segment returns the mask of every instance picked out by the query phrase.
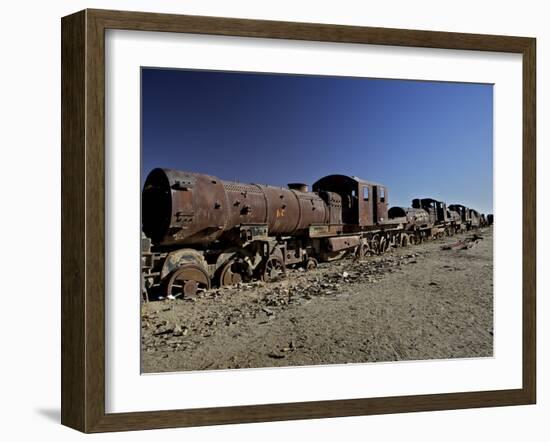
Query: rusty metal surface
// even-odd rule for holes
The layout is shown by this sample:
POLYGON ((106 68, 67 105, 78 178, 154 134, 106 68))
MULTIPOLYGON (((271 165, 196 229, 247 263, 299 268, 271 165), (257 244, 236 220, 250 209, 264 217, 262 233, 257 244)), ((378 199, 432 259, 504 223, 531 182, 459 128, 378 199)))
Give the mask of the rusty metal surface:
POLYGON ((342 215, 342 223, 362 227, 372 226, 387 220, 388 202, 387 188, 377 183, 369 182, 353 176, 339 175, 330 175, 322 178, 313 184, 312 188, 314 192, 332 192, 341 196, 342 215), (382 201, 381 192, 384 196, 382 201))
POLYGON ((462 222, 469 222, 470 220, 470 214, 469 210, 466 206, 459 204, 451 204, 450 206, 449 204, 449 209, 455 211, 460 215, 462 222))
POLYGON ((319 196, 322 198, 326 205, 329 213, 328 222, 329 225, 342 225, 342 196, 334 192, 326 191, 319 191, 319 196))
POLYGON ((334 224, 336 225, 328 225, 311 225, 308 230, 308 236, 311 238, 320 238, 330 236, 334 236, 343 234, 345 225, 339 224, 341 225, 334 224))
POLYGON ((352 248, 359 246, 361 243, 361 236, 344 236, 342 237, 332 237, 326 240, 327 242, 327 249, 331 252, 335 252, 352 248))
POLYGON ((246 185, 223 181, 229 205, 229 214, 228 221, 225 226, 225 230, 230 230, 241 223, 251 223, 266 224, 270 236, 296 234, 308 228, 311 224, 328 222, 328 210, 320 197, 313 193, 279 187, 260 185, 246 185))
POLYGON ((201 174, 164 169, 155 169, 149 175, 144 186, 142 206, 144 233, 158 245, 204 245, 221 238, 223 234, 243 224, 266 224, 270 236, 298 234, 307 230, 311 224, 329 223, 329 210, 321 198, 315 193, 298 190, 269 186, 222 181, 215 177, 201 174))
POLYGON ((445 202, 437 200, 430 198, 423 198, 421 199, 417 198, 412 201, 412 207, 422 209, 428 213, 431 223, 436 224, 446 223, 450 220, 447 217, 447 207, 445 202))
POLYGON ((382 223, 388 220, 388 189, 384 186, 377 184, 372 186, 372 192, 374 196, 372 203, 373 205, 373 209, 372 220, 376 223, 382 223))
POLYGON ((480 217, 480 226, 482 226, 483 227, 488 225, 488 223, 487 218, 485 214, 481 214, 480 217))
POLYGON ((481 223, 481 217, 480 213, 473 209, 469 209, 470 219, 470 223, 472 227, 480 227, 481 223))
POLYGON ((219 238, 225 227, 227 208, 223 184, 213 176, 163 169, 155 169, 149 174, 144 185, 142 200, 142 215, 143 231, 156 244, 197 244, 206 244, 219 238))
POLYGON ((457 211, 450 209, 448 211, 448 217, 450 221, 456 224, 461 222, 461 218, 460 214, 457 211))
POLYGON ((203 256, 199 251, 189 248, 183 248, 170 252, 164 260, 160 274, 161 280, 184 264, 193 264, 206 269, 207 266, 203 256))
POLYGON ((400 207, 394 206, 388 211, 388 215, 389 219, 401 223, 406 224, 406 229, 413 226, 420 227, 426 226, 429 224, 430 220, 429 214, 425 210, 417 208, 410 208, 400 207))
POLYGON ((408 222, 407 215, 407 209, 409 208, 404 207, 394 206, 389 209, 388 213, 389 219, 394 220, 397 222, 406 223, 408 222))

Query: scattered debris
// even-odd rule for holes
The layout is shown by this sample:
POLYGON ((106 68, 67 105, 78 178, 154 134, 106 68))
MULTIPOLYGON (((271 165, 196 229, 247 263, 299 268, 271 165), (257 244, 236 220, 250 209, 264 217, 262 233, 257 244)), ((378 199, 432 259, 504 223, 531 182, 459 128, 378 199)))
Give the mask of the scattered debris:
POLYGON ((172 325, 159 325, 153 334, 156 336, 165 334, 172 333, 174 330, 174 326, 172 325))
MULTIPOLYGON (((303 269, 288 269, 289 277, 280 281, 267 283, 261 281, 241 282, 232 286, 197 292, 197 296, 180 298, 171 295, 167 296, 155 312, 150 312, 142 317, 143 345, 146 352, 155 352, 159 350, 178 352, 194 348, 198 343, 181 340, 190 335, 203 340, 215 335, 220 328, 235 328, 248 319, 257 317, 260 312, 266 315, 269 321, 259 321, 258 325, 270 323, 278 313, 294 305, 304 305, 323 298, 342 299, 350 297, 350 288, 356 284, 375 284, 381 281, 387 274, 400 271, 405 265, 417 263, 418 252, 395 256, 390 253, 382 257, 377 256, 363 260, 348 260, 320 264, 316 270, 304 272, 303 269), (160 320, 165 315, 172 315, 176 313, 178 303, 197 302, 201 303, 210 302, 224 304, 233 294, 249 292, 254 296, 242 304, 225 312, 221 311, 210 317, 188 317, 177 319, 170 317, 170 324, 165 320, 160 320)), ((269 353, 270 358, 283 359, 297 348, 292 341, 276 352, 269 353)))
POLYGON ((141 326, 142 362, 146 372, 166 371, 174 369, 192 370, 287 365, 317 364, 325 360, 329 363, 392 360, 423 357, 427 354, 443 357, 447 355, 486 355, 492 341, 491 302, 491 277, 476 280, 471 268, 488 273, 491 262, 488 256, 492 239, 490 233, 481 238, 470 232, 436 242, 413 248, 391 249, 385 254, 318 264, 316 269, 287 268, 287 277, 276 282, 244 281, 228 287, 199 290, 191 303, 185 296, 143 304, 141 326), (458 247, 477 242, 481 244, 466 255, 458 247), (441 246, 456 242, 463 239, 453 252, 441 251, 441 246), (456 345, 451 336, 464 337, 456 345), (449 280, 458 281, 452 288, 447 284, 449 280))
POLYGON ((293 341, 291 341, 288 346, 289 347, 283 347, 281 350, 281 352, 290 352, 295 350, 295 347, 293 341))
POLYGON ((475 234, 470 237, 464 239, 451 244, 448 244, 441 246, 441 250, 449 250, 456 249, 463 250, 471 248, 477 245, 481 239, 483 241, 483 237, 477 234, 475 234))
POLYGON ((176 337, 179 336, 185 336, 187 335, 189 331, 187 327, 182 327, 178 325, 176 325, 172 333, 172 335, 176 337))
POLYGON ((268 357, 275 359, 282 359, 286 357, 286 355, 285 354, 275 353, 273 352, 268 354, 268 357))

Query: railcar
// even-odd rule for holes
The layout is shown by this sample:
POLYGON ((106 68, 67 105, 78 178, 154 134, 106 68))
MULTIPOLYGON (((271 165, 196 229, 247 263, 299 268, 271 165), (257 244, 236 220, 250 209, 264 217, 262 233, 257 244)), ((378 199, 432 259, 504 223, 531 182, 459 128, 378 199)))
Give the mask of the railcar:
POLYGON ((315 268, 320 261, 332 261, 351 255, 361 258, 367 254, 381 254, 390 247, 408 246, 430 237, 454 232, 463 221, 460 213, 453 214, 443 202, 427 198, 412 200, 413 208, 388 207, 388 190, 385 185, 367 181, 354 176, 340 175, 325 176, 314 183, 311 191, 303 183, 292 183, 284 187, 226 181, 210 175, 159 168, 151 171, 145 182, 142 194, 142 288, 145 295, 156 293, 163 296, 191 296, 214 285, 225 286, 257 278, 268 281, 278 277, 290 266, 301 266, 307 269, 315 268))

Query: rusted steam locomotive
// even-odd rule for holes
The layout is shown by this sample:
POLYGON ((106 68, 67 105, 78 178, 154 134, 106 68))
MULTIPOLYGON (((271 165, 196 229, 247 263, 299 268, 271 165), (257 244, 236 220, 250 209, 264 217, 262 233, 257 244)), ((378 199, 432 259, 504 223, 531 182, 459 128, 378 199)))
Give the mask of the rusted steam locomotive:
POLYGON ((315 181, 311 193, 305 184, 293 183, 286 188, 226 181, 208 175, 164 169, 154 169, 147 177, 142 194, 142 284, 145 295, 154 291, 163 296, 189 296, 212 285, 225 286, 256 278, 269 280, 283 273, 288 266, 303 266, 306 270, 316 267, 318 262, 335 260, 351 254, 360 258, 369 253, 378 255, 391 247, 400 247, 483 225, 483 218, 478 212, 461 205, 450 205, 431 199, 414 199, 411 208, 394 207, 388 210, 388 189, 383 185, 344 175, 330 175, 315 181))

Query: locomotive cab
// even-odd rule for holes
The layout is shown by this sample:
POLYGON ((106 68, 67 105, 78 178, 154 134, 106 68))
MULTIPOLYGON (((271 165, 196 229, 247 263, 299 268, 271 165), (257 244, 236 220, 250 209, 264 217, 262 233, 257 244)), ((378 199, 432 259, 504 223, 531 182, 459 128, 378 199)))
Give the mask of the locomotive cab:
POLYGON ((459 204, 452 204, 449 206, 450 210, 456 211, 460 216, 462 222, 467 223, 471 222, 470 221, 470 212, 469 208, 463 205, 459 204))
POLYGON ((449 221, 446 204, 444 202, 429 198, 424 198, 422 199, 414 199, 412 202, 412 207, 418 209, 422 209, 429 213, 430 220, 432 223, 437 224, 445 223, 449 221))
POLYGON ((387 188, 379 184, 365 181, 353 176, 337 175, 330 175, 322 178, 313 184, 313 191, 321 195, 325 192, 331 192, 339 195, 341 199, 342 213, 342 223, 345 225, 350 225, 362 227, 366 227, 387 222, 388 218, 388 195, 387 188))

